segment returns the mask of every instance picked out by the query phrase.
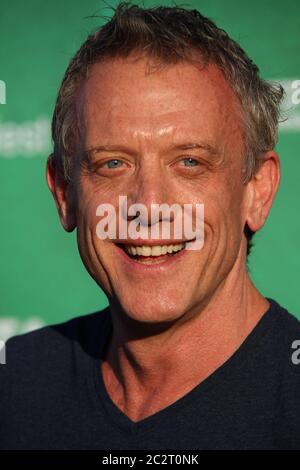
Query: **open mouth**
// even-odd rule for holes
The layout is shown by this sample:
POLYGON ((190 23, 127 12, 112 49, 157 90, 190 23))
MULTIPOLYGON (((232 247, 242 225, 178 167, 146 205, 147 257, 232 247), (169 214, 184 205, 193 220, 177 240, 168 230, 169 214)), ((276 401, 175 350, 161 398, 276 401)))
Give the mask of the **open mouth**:
POLYGON ((179 254, 185 248, 186 242, 174 244, 156 245, 134 245, 118 243, 117 246, 123 250, 131 259, 140 263, 147 264, 157 264, 165 261, 171 257, 173 257, 179 254))

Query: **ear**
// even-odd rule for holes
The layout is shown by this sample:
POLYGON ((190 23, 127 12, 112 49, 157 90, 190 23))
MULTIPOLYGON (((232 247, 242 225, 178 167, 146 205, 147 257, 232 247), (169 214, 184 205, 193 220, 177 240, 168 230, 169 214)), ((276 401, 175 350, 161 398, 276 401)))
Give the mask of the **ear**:
POLYGON ((276 152, 272 150, 265 153, 260 167, 247 185, 246 196, 246 219, 245 221, 251 230, 255 232, 262 228, 266 221, 279 185, 280 177, 280 163, 279 158, 276 152))
POLYGON ((47 158, 46 173, 46 177, 48 186, 53 196, 59 214, 60 220, 64 228, 67 232, 71 232, 75 229, 76 225, 75 199, 75 195, 71 183, 66 180, 54 163, 53 159, 52 154, 47 158))

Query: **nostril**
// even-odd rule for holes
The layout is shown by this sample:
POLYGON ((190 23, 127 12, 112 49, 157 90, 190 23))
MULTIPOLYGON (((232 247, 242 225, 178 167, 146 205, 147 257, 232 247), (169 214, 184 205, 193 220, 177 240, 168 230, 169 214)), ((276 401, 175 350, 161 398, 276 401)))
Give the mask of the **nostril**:
POLYGON ((136 214, 134 215, 128 215, 127 213, 127 219, 131 221, 132 220, 136 219, 136 218, 140 217, 141 212, 140 211, 136 211, 136 214))

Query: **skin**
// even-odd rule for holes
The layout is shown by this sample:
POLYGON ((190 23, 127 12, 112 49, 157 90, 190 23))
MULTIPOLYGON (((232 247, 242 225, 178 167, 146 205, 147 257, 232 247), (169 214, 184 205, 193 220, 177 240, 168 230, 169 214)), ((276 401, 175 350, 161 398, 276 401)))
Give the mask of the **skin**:
POLYGON ((188 62, 182 62, 147 74, 145 57, 110 60, 94 65, 78 97, 77 108, 83 131, 82 147, 86 150, 105 145, 119 145, 119 150, 90 152, 91 165, 75 162, 73 183, 67 184, 48 159, 47 181, 55 200, 62 224, 68 232, 77 228, 79 250, 87 270, 108 296, 113 318, 113 334, 101 365, 104 382, 111 399, 130 420, 137 422, 163 409, 183 396, 220 367, 239 347, 270 306, 253 284, 246 269, 246 239, 243 232, 245 222, 255 232, 264 225, 279 183, 279 158, 273 150, 266 152, 263 163, 250 182, 243 184, 244 144, 240 102, 215 64, 204 68, 188 62), (187 252, 172 265, 164 269, 162 265, 140 271, 131 267, 112 240, 100 240, 96 234, 96 207, 102 202, 109 202, 117 208, 119 194, 128 196, 128 205, 138 202, 150 208, 152 203, 205 203, 205 242, 201 250, 187 252), (193 142, 201 143, 201 148, 182 150, 173 146, 193 142), (108 159, 120 159, 118 168, 108 168, 108 159), (197 160, 195 166, 186 165, 187 156, 197 160))

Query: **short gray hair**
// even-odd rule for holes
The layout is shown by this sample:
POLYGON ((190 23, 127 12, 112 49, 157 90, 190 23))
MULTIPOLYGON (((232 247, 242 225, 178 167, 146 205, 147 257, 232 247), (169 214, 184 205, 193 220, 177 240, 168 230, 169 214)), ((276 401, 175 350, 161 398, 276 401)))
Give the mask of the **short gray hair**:
MULTIPOLYGON (((71 163, 77 149, 80 130, 77 120, 75 103, 77 93, 87 76, 90 67, 104 59, 116 57, 125 57, 136 51, 144 54, 153 59, 158 59, 163 64, 176 63, 183 60, 191 60, 191 51, 199 53, 204 64, 215 63, 223 73, 241 103, 245 146, 244 173, 244 182, 248 182, 259 168, 265 152, 274 148, 277 142, 278 124, 280 113, 280 104, 284 94, 283 87, 263 80, 259 75, 259 70, 238 43, 231 39, 225 31, 217 27, 215 23, 196 10, 189 10, 179 7, 158 7, 146 9, 127 2, 122 2, 114 9, 114 14, 109 21, 88 37, 72 59, 66 71, 58 94, 52 122, 52 135, 54 143, 54 150, 51 156, 54 164, 61 170, 66 180, 71 180, 71 163)), ((251 233, 247 238, 251 238, 251 233)))

